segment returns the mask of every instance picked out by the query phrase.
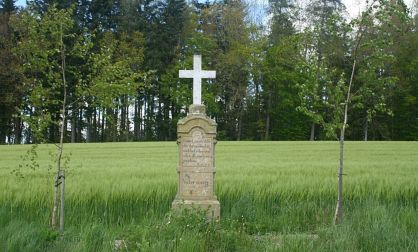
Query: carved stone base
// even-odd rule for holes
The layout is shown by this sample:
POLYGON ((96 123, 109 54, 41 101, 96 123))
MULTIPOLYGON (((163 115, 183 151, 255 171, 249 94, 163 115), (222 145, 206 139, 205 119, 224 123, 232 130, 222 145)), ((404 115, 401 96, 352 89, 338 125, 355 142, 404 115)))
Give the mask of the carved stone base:
POLYGON ((205 105, 203 105, 193 104, 189 106, 189 115, 199 114, 204 115, 206 115, 206 109, 205 105))
POLYGON ((218 200, 185 200, 175 199, 172 203, 172 208, 175 212, 179 212, 184 209, 188 209, 192 210, 196 209, 203 210, 201 209, 206 210, 207 218, 213 220, 220 219, 220 204, 218 200))

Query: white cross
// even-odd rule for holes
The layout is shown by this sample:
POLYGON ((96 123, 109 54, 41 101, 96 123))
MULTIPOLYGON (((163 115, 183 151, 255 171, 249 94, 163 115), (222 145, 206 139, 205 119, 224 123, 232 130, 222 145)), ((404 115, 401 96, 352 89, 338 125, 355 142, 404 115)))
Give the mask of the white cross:
POLYGON ((216 71, 206 71, 201 69, 202 67, 201 55, 194 55, 193 60, 193 70, 179 70, 179 78, 193 78, 193 104, 201 105, 201 82, 202 78, 216 78, 216 71))

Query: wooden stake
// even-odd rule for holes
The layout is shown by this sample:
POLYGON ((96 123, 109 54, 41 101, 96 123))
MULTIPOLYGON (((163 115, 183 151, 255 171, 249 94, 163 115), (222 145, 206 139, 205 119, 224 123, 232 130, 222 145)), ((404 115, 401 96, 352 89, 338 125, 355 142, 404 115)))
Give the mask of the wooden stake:
POLYGON ((60 231, 61 233, 64 232, 64 227, 65 205, 65 172, 66 171, 62 170, 60 172, 61 187, 60 204, 60 231))
POLYGON ((54 186, 54 192, 53 205, 51 221, 51 227, 55 229, 56 227, 56 223, 58 207, 58 188, 58 173, 56 177, 55 175, 54 186))

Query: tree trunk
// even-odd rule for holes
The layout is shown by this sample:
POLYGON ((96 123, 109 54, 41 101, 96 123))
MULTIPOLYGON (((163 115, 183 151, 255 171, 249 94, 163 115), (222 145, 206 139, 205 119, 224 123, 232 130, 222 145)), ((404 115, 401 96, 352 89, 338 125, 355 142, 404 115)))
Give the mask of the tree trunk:
MULTIPOLYGON (((53 123, 48 127, 48 131, 45 133, 47 134, 46 138, 50 143, 54 143, 58 142, 56 136, 56 131, 57 129, 55 124, 53 123)), ((60 116, 61 115, 53 113, 55 114, 51 115, 53 121, 55 121, 55 122, 60 120, 60 116)))
POLYGON ((171 113, 170 130, 170 139, 173 140, 176 138, 176 127, 175 127, 178 117, 178 109, 174 101, 171 104, 171 113))
POLYGON ((66 139, 67 131, 68 114, 65 116, 63 131, 64 132, 63 136, 63 140, 65 143, 66 139))
POLYGON ((104 128, 108 126, 104 124, 108 122, 104 120, 107 115, 105 109, 102 109, 101 118, 101 142, 105 142, 106 138, 107 138, 106 133, 106 129, 104 128))
MULTIPOLYGON (((263 121, 262 120, 262 108, 260 94, 260 86, 256 80, 255 82, 255 96, 256 112, 257 112, 256 116, 257 122, 263 121)), ((256 133, 257 137, 257 139, 261 139, 260 140, 263 138, 262 134, 256 133)), ((261 131, 258 127, 257 130, 258 131, 262 132, 261 131)))
POLYGON ((53 228, 56 228, 56 223, 58 204, 58 187, 61 182, 61 199, 60 203, 61 207, 60 216, 60 231, 63 232, 64 230, 64 199, 65 201, 64 194, 64 178, 63 176, 64 172, 61 167, 61 161, 63 152, 64 142, 64 133, 66 118, 66 108, 67 92, 65 70, 65 48, 63 43, 62 34, 62 25, 61 28, 61 64, 63 87, 63 95, 61 124, 59 126, 60 136, 60 140, 58 148, 57 157, 57 171, 56 180, 54 186, 55 187, 54 192, 54 203, 53 208, 52 219, 51 223, 53 228))
POLYGON ((138 113, 139 113, 138 109, 138 105, 139 101, 138 102, 138 97, 135 98, 134 107, 134 117, 133 122, 134 122, 133 139, 134 141, 138 141, 139 129, 139 125, 138 120, 139 122, 139 117, 138 113))
POLYGON ((104 134, 106 143, 107 142, 111 142, 112 138, 112 126, 113 122, 111 122, 113 117, 113 113, 112 109, 108 108, 106 108, 106 110, 104 118, 101 120, 105 120, 105 125, 104 130, 105 134, 104 134))
POLYGON ((339 143, 340 147, 340 151, 338 179, 338 194, 337 203, 334 220, 334 224, 340 224, 343 218, 343 170, 344 150, 344 142, 345 126, 344 124, 341 130, 339 143))
POLYGON ((118 127, 119 111, 119 105, 118 107, 114 109, 113 117, 112 132, 112 141, 117 143, 119 135, 118 134, 118 127))
POLYGON ((149 100, 147 96, 146 96, 144 100, 144 115, 143 119, 144 123, 143 138, 144 139, 148 140, 148 134, 149 116, 148 109, 149 105, 148 104, 149 100))
POLYGON ((368 122, 367 118, 366 118, 364 130, 364 141, 368 141, 368 122))
MULTIPOLYGON (((164 126, 163 115, 161 99, 163 98, 158 98, 158 110, 157 115, 156 128, 157 140, 161 141, 162 140, 164 139, 164 126)), ((158 93, 161 95, 161 92, 158 93)))
POLYGON ((121 103, 120 110, 120 132, 119 130, 120 139, 118 140, 122 141, 125 139, 126 129, 126 121, 127 113, 125 105, 126 101, 126 97, 124 96, 123 95, 120 99, 120 105, 121 103))
POLYGON ((126 109, 125 107, 126 113, 126 120, 125 124, 126 131, 125 135, 126 133, 126 142, 128 142, 130 138, 130 128, 129 111, 129 98, 127 98, 126 109))
POLYGON ((238 120, 238 124, 237 137, 237 141, 240 141, 241 140, 242 130, 242 121, 243 107, 241 103, 240 113, 239 111, 238 120))
POLYGON ((310 141, 314 141, 315 139, 315 123, 313 122, 311 126, 310 141))
POLYGON ((140 100, 138 106, 139 107, 138 124, 139 122, 138 128, 139 130, 138 135, 138 140, 140 140, 144 139, 145 124, 145 115, 141 114, 144 112, 145 114, 145 102, 142 103, 140 100))
MULTIPOLYGON (((360 43, 364 34, 363 25, 365 20, 364 15, 360 22, 358 32, 356 38, 356 45, 353 51, 353 63, 352 70, 345 103, 344 116, 344 120, 340 136, 340 157, 338 177, 338 194, 337 205, 334 220, 334 224, 342 223, 343 218, 343 171, 344 149, 344 145, 345 129, 347 124, 348 118, 348 109, 353 82, 357 59, 357 51, 360 45, 360 43)), ((370 6, 366 13, 374 6, 373 2, 370 6)))
POLYGON ((18 116, 17 118, 16 116, 15 123, 15 143, 20 144, 22 143, 22 130, 23 126, 22 121, 20 116, 18 116))
POLYGON ((97 117, 96 138, 96 142, 102 142, 102 134, 103 134, 101 129, 102 125, 102 110, 100 108, 96 108, 97 112, 97 117))
POLYGON ((152 121, 154 117, 154 109, 155 105, 154 102, 154 98, 153 94, 152 94, 148 96, 147 102, 146 117, 146 123, 145 136, 146 140, 152 140, 154 137, 154 127, 155 123, 152 121))
MULTIPOLYGON (((28 134, 27 138, 28 138, 26 141, 27 144, 32 143, 36 143, 36 139, 35 135, 34 135, 32 130, 31 127, 28 127, 28 134)), ((32 108, 30 108, 29 111, 29 116, 32 117, 34 112, 32 108)))
POLYGON ((163 118, 165 127, 164 140, 167 141, 170 139, 170 119, 170 115, 169 117, 170 111, 170 105, 169 98, 167 97, 164 103, 163 112, 164 110, 164 116, 163 118))
POLYGON ((77 122, 78 120, 77 135, 77 142, 83 142, 83 133, 82 135, 83 127, 83 110, 81 107, 78 111, 78 118, 77 122))
POLYGON ((94 106, 93 110, 93 114, 92 131, 91 140, 92 142, 96 142, 97 140, 97 110, 94 106))
POLYGON ((86 139, 86 143, 90 143, 91 142, 92 134, 92 111, 90 107, 87 107, 86 110, 86 122, 87 126, 86 139))
POLYGON ((356 64, 356 60, 354 60, 349 84, 347 92, 347 97, 345 101, 344 115, 344 119, 340 135, 340 141, 339 139, 340 149, 340 153, 338 177, 338 194, 337 203, 334 220, 334 224, 338 224, 342 222, 343 218, 343 187, 344 155, 344 145, 345 131, 348 119, 348 108, 350 100, 351 88, 352 88, 354 75, 356 64))
POLYGON ((76 141, 76 115, 75 110, 72 110, 71 127, 71 143, 75 143, 76 141))
POLYGON ((9 121, 9 125, 7 133, 7 142, 10 146, 10 144, 14 144, 13 132, 11 126, 11 118, 9 121))
POLYGON ((0 116, 0 144, 5 144, 6 142, 6 138, 7 132, 6 134, 7 128, 6 124, 7 126, 6 120, 5 118, 1 118, 0 116))
POLYGON ((266 116, 266 124, 264 140, 269 140, 270 136, 269 134, 270 130, 270 115, 272 99, 272 92, 270 91, 268 95, 267 107, 266 116))

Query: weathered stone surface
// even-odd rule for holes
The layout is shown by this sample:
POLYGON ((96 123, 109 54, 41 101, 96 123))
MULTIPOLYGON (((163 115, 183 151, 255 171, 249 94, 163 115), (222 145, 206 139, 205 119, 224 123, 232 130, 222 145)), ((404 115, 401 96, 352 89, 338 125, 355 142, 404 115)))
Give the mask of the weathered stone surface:
POLYGON ((214 140, 209 137, 205 137, 205 132, 203 132, 201 128, 195 126, 190 132, 190 136, 183 136, 181 140, 180 147, 180 163, 179 167, 183 170, 188 170, 188 168, 193 168, 192 171, 209 171, 213 170, 213 157, 214 159, 213 150, 213 144, 214 140))
POLYGON ((188 116, 178 122, 178 133, 179 159, 179 164, 177 169, 179 181, 177 195, 171 206, 175 209, 199 207, 208 210, 208 217, 213 218, 219 218, 220 214, 220 206, 219 202, 214 194, 215 161, 214 150, 216 142, 216 122, 205 115, 205 107, 202 105, 191 105, 188 116))
POLYGON ((220 218, 220 204, 218 200, 183 200, 175 199, 172 204, 172 206, 175 211, 179 211, 183 209, 203 209, 207 211, 206 216, 210 219, 215 220, 220 218))
POLYGON ((213 196, 214 186, 213 187, 214 174, 211 172, 203 172, 205 173, 199 172, 186 171, 178 173, 180 177, 179 190, 181 199, 197 199, 195 200, 203 199, 201 200, 209 199, 213 199, 214 195, 213 196))

